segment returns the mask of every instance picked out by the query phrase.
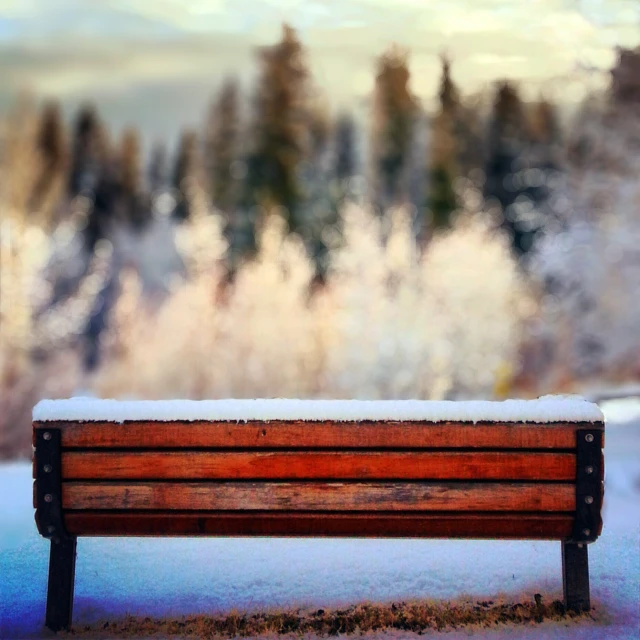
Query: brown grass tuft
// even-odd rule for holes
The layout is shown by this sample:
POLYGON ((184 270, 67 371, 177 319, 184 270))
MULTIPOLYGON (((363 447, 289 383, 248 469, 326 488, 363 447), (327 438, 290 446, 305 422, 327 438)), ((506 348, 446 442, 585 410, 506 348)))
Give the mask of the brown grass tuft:
POLYGON ((390 630, 408 631, 420 634, 427 631, 445 631, 473 625, 487 628, 505 624, 534 624, 546 621, 562 621, 591 618, 591 614, 578 615, 566 612, 560 600, 545 605, 537 593, 534 602, 512 603, 493 601, 463 601, 449 602, 419 601, 384 604, 364 603, 341 609, 291 610, 262 612, 249 614, 235 611, 219 616, 196 615, 173 619, 129 616, 119 621, 105 621, 72 629, 64 637, 79 636, 91 638, 116 638, 171 637, 209 639, 247 637, 281 634, 300 636, 310 634, 322 637, 390 630))

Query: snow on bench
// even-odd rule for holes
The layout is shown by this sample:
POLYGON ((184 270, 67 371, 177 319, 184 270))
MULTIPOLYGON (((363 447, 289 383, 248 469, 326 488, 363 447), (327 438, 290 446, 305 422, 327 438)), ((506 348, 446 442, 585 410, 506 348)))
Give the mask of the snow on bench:
POLYGON ((122 401, 79 398, 67 400, 42 400, 33 409, 33 420, 38 422, 59 421, 100 421, 121 423, 127 421, 266 421, 278 420, 333 421, 339 422, 360 421, 488 422, 529 422, 533 423, 566 422, 602 422, 603 416, 598 406, 578 396, 548 396, 535 400, 477 401, 437 401, 395 400, 389 401, 268 399, 245 400, 203 400, 122 401))

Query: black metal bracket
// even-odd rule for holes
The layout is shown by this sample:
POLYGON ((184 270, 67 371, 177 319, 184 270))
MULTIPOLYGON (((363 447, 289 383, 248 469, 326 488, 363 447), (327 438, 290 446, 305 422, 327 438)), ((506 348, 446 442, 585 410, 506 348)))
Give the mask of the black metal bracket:
POLYGON ((47 428, 36 428, 35 433, 35 453, 36 501, 36 521, 40 534, 55 543, 70 537, 65 530, 62 512, 61 448, 61 433, 59 429, 47 428))
POLYGON ((603 433, 601 429, 577 429, 576 484, 576 514, 571 542, 582 543, 593 542, 597 537, 601 528, 602 486, 602 447, 603 433))

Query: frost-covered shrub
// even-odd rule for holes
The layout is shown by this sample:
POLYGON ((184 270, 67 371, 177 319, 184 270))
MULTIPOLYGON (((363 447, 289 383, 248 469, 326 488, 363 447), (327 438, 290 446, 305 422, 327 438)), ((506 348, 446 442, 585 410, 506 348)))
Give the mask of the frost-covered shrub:
POLYGON ((331 337, 326 352, 325 386, 330 395, 389 398, 413 397, 430 398, 469 396, 491 396, 498 370, 515 367, 520 319, 519 301, 524 297, 524 289, 506 239, 492 230, 482 215, 460 217, 451 230, 435 236, 421 256, 414 242, 409 217, 400 209, 392 214, 390 232, 385 243, 380 221, 362 210, 351 208, 345 215, 345 244, 333 258, 328 290, 334 310, 330 323, 331 337))
POLYGON ((286 234, 280 218, 267 218, 259 237, 259 250, 255 259, 239 268, 232 283, 226 283, 220 263, 224 248, 217 216, 203 212, 182 227, 178 244, 184 252, 189 273, 157 310, 149 308, 135 281, 127 277, 105 347, 108 357, 94 384, 101 396, 170 397, 345 397, 382 398, 492 395, 497 369, 515 365, 523 286, 505 240, 482 221, 484 217, 461 217, 452 230, 435 238, 423 254, 415 244, 408 215, 400 210, 391 213, 388 224, 355 204, 344 211, 342 247, 333 251, 324 287, 313 289, 313 267, 299 237, 286 234), (204 256, 210 262, 205 265, 196 256, 204 256))
POLYGON ((75 282, 66 295, 60 296, 55 286, 61 275, 58 268, 71 272, 77 266, 73 254, 78 253, 78 226, 72 219, 56 226, 47 213, 35 208, 33 194, 41 162, 36 137, 37 128, 34 114, 26 102, 19 112, 11 114, 0 121, 0 457, 30 453, 31 407, 42 397, 69 396, 79 387, 80 373, 79 359, 74 346, 85 326, 106 273, 107 255, 92 257, 88 271, 81 266, 69 281, 75 282))
POLYGON ((315 364, 309 349, 313 344, 309 290, 313 269, 300 240, 295 236, 285 237, 279 218, 268 219, 259 238, 260 251, 256 259, 240 268, 232 285, 225 284, 221 260, 225 247, 218 218, 202 211, 179 229, 178 246, 184 253, 188 276, 184 282, 176 284, 173 291, 157 311, 148 308, 133 275, 124 276, 123 293, 116 307, 114 322, 107 338, 107 352, 111 355, 97 376, 96 387, 101 395, 129 395, 153 398, 175 396, 192 398, 270 396, 279 395, 302 396, 311 394, 309 369, 315 364))
POLYGON ((547 376, 543 384, 551 389, 561 382, 588 377, 629 378, 640 374, 640 303, 640 185, 637 180, 640 170, 640 116, 630 112, 596 110, 583 114, 574 136, 580 152, 569 165, 566 183, 556 191, 554 198, 561 224, 551 226, 541 238, 531 259, 530 272, 541 293, 540 315, 534 326, 533 344, 547 353, 542 372, 547 376))
POLYGON ((27 454, 30 444, 31 407, 42 397, 62 397, 70 395, 80 384, 80 364, 75 344, 85 326, 104 276, 104 259, 95 257, 86 276, 79 278, 77 288, 58 305, 49 306, 53 292, 47 271, 57 247, 58 233, 48 233, 39 225, 26 223, 24 212, 4 208, 5 214, 0 227, 0 455, 27 454))

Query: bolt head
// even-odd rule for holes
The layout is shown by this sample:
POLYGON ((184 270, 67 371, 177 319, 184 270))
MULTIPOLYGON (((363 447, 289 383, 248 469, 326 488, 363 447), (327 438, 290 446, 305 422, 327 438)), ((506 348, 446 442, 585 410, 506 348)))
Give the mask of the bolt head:
POLYGON ((582 532, 585 536, 589 536, 591 532, 590 529, 586 528, 582 530, 582 532))
POLYGON ((591 474, 594 472, 594 467, 590 465, 585 468, 585 472, 590 475, 591 474))
POLYGON ((43 439, 48 441, 49 440, 51 439, 51 433, 49 432, 45 432, 43 435, 43 439))
POLYGON ((590 443, 594 441, 594 435, 590 433, 585 435, 585 440, 590 443))
POLYGON ((51 494, 46 494, 44 497, 45 502, 49 503, 52 502, 53 497, 52 496, 51 494))
POLYGON ((45 464, 43 468, 44 470, 44 472, 49 473, 52 471, 52 466, 48 464, 45 464))
POLYGON ((585 499, 585 503, 590 505, 591 504, 595 501, 594 500, 592 496, 585 496, 584 501, 585 499))

